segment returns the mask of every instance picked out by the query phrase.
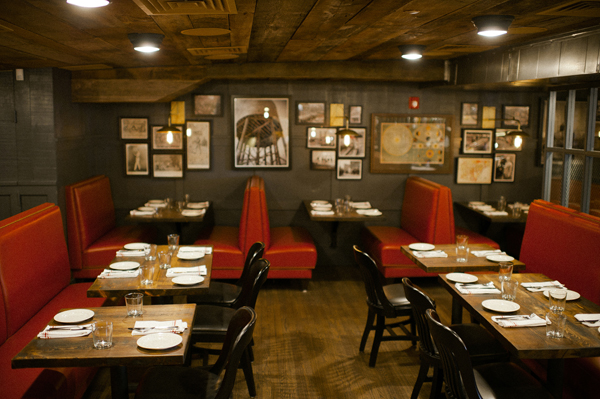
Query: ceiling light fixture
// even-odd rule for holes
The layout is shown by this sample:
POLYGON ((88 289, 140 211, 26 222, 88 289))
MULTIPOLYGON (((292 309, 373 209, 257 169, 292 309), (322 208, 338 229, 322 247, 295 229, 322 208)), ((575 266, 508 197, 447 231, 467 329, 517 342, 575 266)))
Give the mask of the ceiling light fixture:
POLYGON ((107 5, 111 2, 107 0, 67 0, 66 2, 69 4, 81 7, 92 8, 102 7, 107 5))
POLYGON ((349 129, 348 125, 349 117, 347 116, 343 116, 344 119, 346 119, 346 124, 345 128, 341 129, 336 132, 336 136, 343 137, 344 142, 343 140, 345 146, 349 146, 350 144, 350 138, 353 137, 357 137, 361 135, 356 132, 356 131, 349 129))
POLYGON ((133 45, 136 51, 149 53, 150 52, 155 52, 160 50, 160 46, 165 36, 161 34, 151 33, 129 33, 128 37, 130 41, 133 45))
POLYGON ((514 16, 508 15, 485 15, 481 16, 473 17, 472 22, 478 30, 477 34, 488 37, 493 37, 503 35, 507 33, 509 27, 514 19, 514 16))
MULTIPOLYGON (((513 130, 509 130, 505 132, 505 137, 513 137, 513 143, 516 148, 521 148, 522 143, 524 138, 531 137, 521 129, 521 123, 518 119, 514 118, 510 118, 508 119, 488 119, 494 121, 511 121, 517 123, 517 128, 513 130)), ((497 148, 497 143, 496 146, 497 148)))
POLYGON ((402 54, 401 57, 405 59, 414 60, 419 59, 423 56, 422 55, 426 48, 426 46, 422 45, 399 45, 401 46, 397 46, 402 54))

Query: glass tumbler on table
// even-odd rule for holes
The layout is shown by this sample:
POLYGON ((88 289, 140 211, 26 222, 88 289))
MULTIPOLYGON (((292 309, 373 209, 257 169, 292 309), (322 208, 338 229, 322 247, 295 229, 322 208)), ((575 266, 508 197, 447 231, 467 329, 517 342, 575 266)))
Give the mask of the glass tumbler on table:
POLYGON ((160 269, 169 269, 171 266, 171 254, 172 253, 168 252, 161 251, 158 255, 160 269))
POLYGON ((113 323, 109 321, 98 320, 92 324, 92 336, 94 348, 99 349, 106 349, 112 347, 113 323))
POLYGON ((497 206, 497 210, 500 211, 504 211, 506 207, 506 200, 504 196, 501 196, 498 201, 497 206))
POLYGON ((564 311, 566 303, 567 291, 566 289, 552 289, 548 291, 549 302, 549 306, 551 313, 561 313, 564 311))
POLYGON ((125 299, 127 312, 127 316, 137 317, 143 314, 143 293, 133 292, 135 293, 130 293, 125 295, 125 299))
POLYGON ((467 247, 468 243, 468 236, 464 235, 457 235, 456 238, 456 250, 457 262, 467 262, 469 253, 469 248, 467 247))
POLYGON ((174 253, 177 249, 179 245, 179 235, 177 234, 169 234, 168 237, 168 248, 170 253, 174 253))
POLYGON ((498 277, 500 282, 511 280, 512 276, 513 268, 513 263, 511 262, 499 262, 499 273, 498 277))
POLYGON ((516 299, 519 282, 515 280, 512 280, 508 279, 510 280, 505 280, 501 281, 501 287, 502 299, 510 301, 515 301, 516 299))

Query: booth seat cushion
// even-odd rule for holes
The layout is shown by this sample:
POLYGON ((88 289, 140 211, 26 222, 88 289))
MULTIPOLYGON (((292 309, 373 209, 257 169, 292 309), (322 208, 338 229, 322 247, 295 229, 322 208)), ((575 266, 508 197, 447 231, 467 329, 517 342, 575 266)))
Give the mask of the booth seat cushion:
POLYGON ((271 228, 271 240, 270 244, 263 257, 271 262, 271 271, 280 268, 291 268, 314 269, 317 261, 317 253, 312 238, 307 230, 301 227, 290 226, 278 227, 271 228))
POLYGON ((223 226, 214 226, 210 232, 202 236, 194 242, 194 245, 213 245, 213 256, 211 278, 224 278, 231 279, 240 277, 243 267, 245 259, 245 254, 243 254, 238 245, 239 230, 237 227, 223 226))

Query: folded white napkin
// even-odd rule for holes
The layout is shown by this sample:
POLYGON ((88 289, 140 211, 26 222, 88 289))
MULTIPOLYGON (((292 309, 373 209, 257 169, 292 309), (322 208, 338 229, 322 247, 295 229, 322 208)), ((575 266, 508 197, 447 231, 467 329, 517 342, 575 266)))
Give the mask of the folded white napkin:
POLYGON ((166 277, 174 277, 182 275, 207 275, 207 268, 204 264, 199 266, 189 267, 178 267, 167 269, 166 277))
POLYGON ((193 210, 191 209, 185 209, 181 211, 181 214, 184 216, 192 217, 196 216, 200 216, 206 213, 206 209, 193 210))
POLYGON ((311 207, 316 210, 325 210, 332 209, 332 204, 328 203, 330 204, 312 204, 311 207))
POLYGON ((488 250, 474 251, 469 252, 477 257, 485 257, 489 255, 506 255, 506 253, 498 249, 496 250, 488 250))
POLYGON ((558 281, 554 281, 540 282, 525 282, 520 285, 528 290, 528 291, 533 292, 547 291, 547 290, 555 288, 564 288, 564 284, 562 284, 558 281))
POLYGON ((211 249, 209 247, 191 246, 181 246, 183 247, 179 247, 179 253, 195 253, 199 252, 204 254, 205 253, 206 253, 208 249, 211 249))
POLYGON ((366 201, 364 202, 350 202, 350 204, 353 208, 358 209, 367 209, 371 208, 371 206, 370 202, 366 201))
POLYGON ((186 321, 185 323, 180 319, 176 320, 168 321, 136 321, 134 328, 132 332, 132 336, 139 335, 145 335, 155 333, 165 333, 169 332, 174 333, 183 333, 188 326, 186 321))
POLYGON ((378 216, 382 214, 378 209, 374 208, 370 209, 357 209, 356 211, 358 214, 370 216, 378 216))
POLYGON ((443 258, 448 257, 448 254, 441 250, 434 250, 430 251, 413 251, 413 255, 418 258, 443 258))
POLYGON ((165 207, 168 205, 165 202, 161 203, 151 203, 150 202, 143 204, 146 206, 157 208, 165 207))
POLYGON ((195 209, 206 208, 209 206, 209 202, 207 201, 203 201, 205 202, 191 202, 187 203, 186 207, 188 208, 195 209))
POLYGON ((89 335, 92 331, 92 324, 87 324, 83 325, 79 325, 57 326, 47 326, 39 333, 38 333, 37 337, 42 339, 61 338, 76 337, 80 337, 89 335))
POLYGON ((574 317, 583 324, 589 327, 600 327, 600 314, 576 314, 574 317))
POLYGON ((529 327, 546 326, 546 320, 534 314, 532 314, 529 318, 516 316, 492 316, 491 319, 502 327, 529 327))
POLYGON ((98 278, 131 278, 136 277, 140 274, 141 270, 138 268, 139 269, 131 270, 119 270, 105 269, 99 276, 98 274, 98 278))
POLYGON ((116 252, 116 256, 133 257, 140 257, 145 256, 145 251, 143 250, 119 250, 116 252))
POLYGON ((471 205, 472 208, 482 211, 495 211, 495 208, 491 205, 471 205))
POLYGON ((324 216, 335 215, 335 213, 333 210, 325 211, 315 210, 311 210, 311 215, 320 216, 324 216))
POLYGON ((465 295, 474 294, 499 294, 502 292, 495 287, 493 282, 490 282, 486 284, 470 284, 456 283, 455 285, 458 291, 462 294, 467 294, 465 295))
POLYGON ((484 214, 488 216, 508 216, 508 212, 504 211, 484 211, 484 214))
POLYGON ((130 215, 135 216, 152 216, 157 213, 154 211, 145 211, 135 210, 131 210, 130 213, 130 215))

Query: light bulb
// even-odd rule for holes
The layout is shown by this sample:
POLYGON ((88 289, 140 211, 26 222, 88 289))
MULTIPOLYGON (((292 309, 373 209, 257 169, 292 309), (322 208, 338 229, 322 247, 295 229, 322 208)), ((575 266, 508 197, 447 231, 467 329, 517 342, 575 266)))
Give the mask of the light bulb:
POLYGON ((521 136, 519 135, 514 138, 514 144, 516 148, 520 148, 522 144, 523 140, 521 136))
POLYGON ((313 138, 317 137, 316 136, 316 128, 312 127, 310 130, 310 136, 313 138))
POLYGON ((326 144, 330 144, 331 142, 331 138, 330 136, 326 136, 325 139, 326 144))
POLYGON ((105 6, 109 4, 109 0, 67 0, 67 3, 70 4, 82 7, 91 8, 101 7, 105 6))
POLYGON ((269 107, 265 107, 264 110, 264 114, 263 114, 265 119, 268 119, 269 117, 269 107))
POLYGON ((347 148, 350 144, 350 135, 345 135, 344 138, 344 144, 347 148))
POLYGON ((170 130, 167 134, 166 139, 169 144, 172 144, 174 139, 173 134, 170 130))
POLYGON ((187 137, 191 137, 192 133, 191 128, 187 128, 186 131, 186 135, 187 137))
POLYGON ((507 30, 495 29, 488 30, 480 31, 477 33, 482 36, 489 37, 495 37, 503 35, 507 33, 507 30))

